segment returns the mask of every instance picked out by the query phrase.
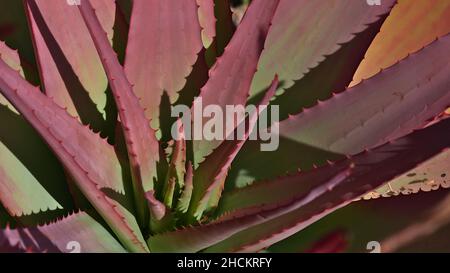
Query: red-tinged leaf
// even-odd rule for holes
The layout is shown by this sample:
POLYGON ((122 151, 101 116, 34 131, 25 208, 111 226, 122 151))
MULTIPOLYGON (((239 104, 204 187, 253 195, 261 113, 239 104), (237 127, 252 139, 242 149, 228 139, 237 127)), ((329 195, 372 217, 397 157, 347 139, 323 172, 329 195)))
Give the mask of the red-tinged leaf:
MULTIPOLYGON (((245 107, 252 79, 256 69, 261 52, 263 48, 263 43, 268 32, 273 15, 278 5, 278 0, 273 1, 255 0, 250 6, 243 21, 239 26, 235 34, 230 42, 227 46, 223 54, 209 71, 210 78, 206 84, 201 90, 200 96, 204 108, 210 105, 216 105, 222 108, 224 114, 226 105, 244 105, 245 107)), ((198 140, 194 142, 194 166, 197 167, 199 163, 203 161, 204 157, 210 154, 214 148, 218 147, 221 141, 217 140, 210 141, 204 140, 198 140)), ((192 110, 194 116, 200 106, 194 102, 192 110)), ((225 131, 222 139, 229 135, 232 131, 225 131)), ((199 126, 194 117, 193 127, 199 126)), ((209 119, 203 118, 203 125, 209 119)), ((269 76, 272 80, 276 72, 269 76)), ((263 87, 265 88, 271 84, 269 83, 263 87)))
POLYGON ((205 48, 209 48, 213 41, 216 35, 216 20, 214 12, 214 6, 215 8, 214 0, 196 0, 198 6, 198 16, 200 25, 202 29, 201 34, 203 45, 205 48))
MULTIPOLYGON (((381 252, 384 252, 383 245, 383 241, 392 235, 394 235, 410 225, 416 223, 423 223, 427 217, 434 209, 437 204, 443 200, 449 194, 448 190, 443 190, 409 196, 400 196, 396 198, 383 198, 362 202, 353 202, 344 208, 340 209, 325 217, 298 233, 268 248, 270 252, 303 252, 309 250, 311 245, 327 235, 337 230, 344 230, 347 232, 348 244, 344 252, 355 253, 368 253, 374 251, 369 242, 374 241, 380 242, 381 246, 381 252)), ((449 247, 447 239, 449 227, 448 225, 432 237, 427 237, 422 240, 418 238, 417 243, 410 244, 405 248, 401 250, 404 252, 435 252, 448 251, 449 247)))
POLYGON ((134 0, 125 63, 126 74, 132 84, 135 94, 141 99, 141 103, 146 111, 146 117, 150 119, 154 128, 159 128, 159 118, 161 97, 165 91, 168 95, 172 104, 178 99, 178 92, 186 85, 186 78, 191 72, 193 66, 202 47, 201 32, 197 14, 197 5, 195 0, 178 1, 134 0))
POLYGON ((145 193, 149 209, 152 216, 152 217, 159 221, 160 220, 166 215, 166 206, 155 198, 153 189, 145 193))
POLYGON ((405 174, 393 180, 372 192, 365 195, 363 199, 367 200, 382 197, 389 197, 401 195, 408 195, 421 192, 428 192, 434 190, 450 188, 450 151, 448 150, 441 153, 421 164, 419 166, 405 174))
POLYGON ((382 29, 374 40, 355 74, 352 85, 356 84, 363 79, 366 79, 378 73, 380 69, 386 68, 394 64, 398 61, 406 57, 407 55, 420 49, 431 42, 438 37, 442 36, 450 32, 450 2, 437 0, 419 0, 413 1, 403 0, 399 0, 397 5, 393 9, 390 15, 383 25, 382 29))
POLYGON ((329 181, 325 180, 317 189, 305 195, 295 199, 286 204, 281 204, 272 208, 268 208, 254 211, 248 214, 238 215, 230 215, 230 217, 224 217, 209 224, 193 227, 157 235, 150 237, 148 242, 152 251, 161 252, 197 252, 207 247, 215 244, 245 229, 268 221, 298 208, 320 196, 325 191, 329 191, 337 184, 347 177, 350 173, 348 169, 331 178, 330 177, 329 181))
MULTIPOLYGON (((76 6, 68 5, 66 1, 27 0, 25 2, 29 24, 32 35, 43 87, 46 94, 51 97, 62 107, 66 107, 71 115, 79 115, 80 119, 86 124, 90 123, 95 127, 101 126, 106 104, 106 96, 105 92, 108 86, 108 82, 99 57, 93 42, 76 6)), ((99 12, 100 21, 110 40, 112 39, 115 10, 115 4, 113 0, 99 0, 95 2, 95 7, 99 12)))
MULTIPOLYGON (((335 210, 351 202, 358 197, 399 175, 405 173, 422 162, 449 148, 450 144, 450 120, 445 120, 431 127, 418 131, 389 143, 326 167, 310 172, 318 174, 351 165, 352 169, 351 174, 342 181, 338 182, 333 188, 326 191, 298 209, 266 222, 261 225, 247 229, 212 247, 207 251, 236 251, 251 252, 258 251, 286 238, 301 230, 335 210)), ((243 195, 244 190, 232 193, 234 199, 238 195, 245 196, 245 198, 256 197, 252 194, 251 189, 259 190, 259 187, 269 187, 275 184, 286 192, 283 199, 288 201, 298 196, 299 192, 285 190, 289 187, 289 181, 284 183, 279 179, 260 186, 256 184, 249 187, 243 195)), ((242 215, 242 211, 246 212, 271 208, 274 204, 261 203, 261 199, 252 205, 247 204, 244 209, 231 211, 225 218, 242 215)), ((312 188, 323 186, 323 180, 319 179, 310 183, 316 184, 312 188)), ((230 203, 227 210, 232 209, 230 203)), ((307 190, 306 194, 312 192, 307 190)), ((279 202, 283 202, 280 198, 279 202)))
POLYGON ((124 192, 121 180, 121 171, 119 163, 113 149, 106 141, 95 135, 88 128, 83 126, 74 118, 43 94, 23 79, 16 71, 12 69, 4 62, 0 60, 0 89, 3 94, 28 121, 45 140, 73 178, 78 187, 109 225, 119 238, 122 243, 131 251, 145 251, 146 247, 142 241, 142 237, 133 216, 119 204, 102 193, 101 188, 108 187, 120 192, 124 192))
POLYGON ((376 76, 333 97, 325 102, 321 102, 309 109, 280 123, 280 141, 278 150, 268 153, 259 153, 259 146, 255 143, 247 143, 240 154, 235 163, 236 169, 230 171, 233 179, 230 183, 234 183, 242 186, 255 180, 259 180, 294 171, 298 168, 309 169, 315 164, 322 165, 328 160, 333 160, 345 154, 355 154, 363 150, 383 143, 388 140, 401 136, 416 128, 420 128, 429 124, 429 120, 440 114, 449 104, 449 59, 444 57, 449 49, 450 37, 446 36, 376 76), (268 160, 272 161, 271 168, 263 168, 268 160))
POLYGON ((58 252, 81 253, 97 253, 101 252, 118 253, 126 252, 123 248, 106 229, 87 214, 83 212, 79 212, 61 219, 59 219, 52 223, 36 227, 12 229, 8 228, 0 231, 0 253, 5 248, 16 248, 16 250, 26 252, 58 252))
POLYGON ((389 13, 382 15, 374 22, 366 26, 366 28, 360 32, 354 33, 354 37, 347 42, 339 45, 339 49, 330 55, 326 55, 318 65, 311 69, 283 93, 276 98, 273 102, 274 105, 279 105, 280 109, 279 120, 283 120, 294 114, 298 114, 304 108, 310 107, 314 105, 319 101, 327 100, 335 94, 344 91, 352 80, 355 72, 363 59, 366 52, 374 38, 379 32, 382 25, 389 13))
MULTIPOLYGON (((0 41, 0 58, 8 65, 13 69, 19 71, 23 76, 23 71, 21 66, 20 59, 19 55, 18 55, 17 51, 13 50, 6 45, 3 41, 0 41)), ((12 110, 17 113, 13 106, 1 95, 0 96, 0 104, 8 106, 8 108, 12 110)))
POLYGON ((235 140, 225 140, 207 157, 205 161, 201 163, 197 170, 194 171, 193 190, 190 204, 190 208, 188 213, 198 219, 202 216, 203 212, 208 209, 208 205, 211 205, 211 198, 217 199, 212 202, 212 206, 216 206, 220 198, 224 185, 225 179, 232 162, 254 129, 256 125, 257 120, 260 113, 265 110, 271 99, 273 97, 278 86, 278 77, 276 76, 264 97, 257 107, 257 110, 252 113, 244 120, 245 132, 243 136, 239 136, 238 128, 233 133, 235 140))
POLYGON ((355 154, 367 148, 374 147, 396 138, 403 136, 415 129, 427 125, 428 121, 444 111, 450 103, 450 94, 449 90, 450 82, 450 59, 445 57, 450 48, 450 35, 443 37, 421 50, 375 76, 324 102, 320 102, 316 106, 280 123, 280 134, 291 139, 311 146, 338 153, 347 154, 355 154))
MULTIPOLYGON (((83 1, 79 8, 100 56, 110 84, 118 110, 126 142, 127 150, 130 160, 133 183, 137 211, 139 215, 138 219, 143 226, 147 221, 147 208, 143 205, 145 201, 144 193, 153 189, 153 179, 157 176, 156 166, 159 156, 159 145, 154 132, 151 128, 143 110, 140 105, 138 99, 133 92, 132 86, 128 80, 122 67, 119 62, 115 53, 108 41, 94 10, 89 1, 83 1)), ((148 74, 140 71, 140 75, 148 74)))
MULTIPOLYGON (((0 119, 3 125, 8 124, 8 126, 4 126, 0 131, 0 201, 11 216, 19 216, 28 215, 42 211, 61 209, 64 207, 70 209, 71 200, 70 195, 65 194, 68 190, 64 183, 64 173, 57 166, 57 161, 40 138, 4 97, 0 94, 0 119), (35 160, 35 154, 39 154, 42 160, 38 161, 35 160), (51 172, 47 171, 51 168, 51 172)), ((17 71, 23 76, 23 72, 20 64, 20 60, 17 51, 12 50, 0 41, 0 58, 4 60, 8 66, 17 71)), ((65 212, 60 210, 61 213, 65 212)))
POLYGON ((366 29, 368 25, 377 21, 379 17, 388 13, 396 0, 382 1, 381 5, 371 6, 364 1, 343 0, 323 1, 315 1, 303 0, 297 1, 281 0, 273 21, 272 27, 266 41, 264 50, 251 89, 251 96, 259 94, 269 82, 270 77, 275 73, 280 74, 280 82, 284 82, 283 89, 291 87, 295 81, 300 79, 311 69, 315 67, 328 56, 338 51, 343 43, 347 43, 359 33, 366 29))

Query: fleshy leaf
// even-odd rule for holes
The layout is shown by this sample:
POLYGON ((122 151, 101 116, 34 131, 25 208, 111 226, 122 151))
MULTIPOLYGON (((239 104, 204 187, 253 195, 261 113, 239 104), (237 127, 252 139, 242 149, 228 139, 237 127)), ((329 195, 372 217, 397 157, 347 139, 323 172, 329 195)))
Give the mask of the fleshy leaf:
POLYGON ((350 172, 344 171, 335 177, 331 177, 330 181, 325 181, 317 190, 312 192, 293 201, 289 204, 285 204, 266 210, 260 210, 245 215, 221 219, 212 223, 195 227, 186 228, 181 230, 153 236, 149 239, 149 245, 153 251, 197 252, 205 248, 221 241, 246 228, 257 225, 293 210, 315 198, 325 190, 326 191, 347 177, 350 172))
POLYGON ((366 79, 378 73, 380 69, 386 68, 394 64, 398 61, 406 57, 409 53, 414 52, 433 41, 437 37, 442 36, 450 32, 450 2, 437 0, 419 0, 413 1, 403 0, 399 0, 397 5, 393 8, 390 15, 383 25, 381 31, 374 40, 355 74, 352 85, 356 84, 363 79, 366 79))
MULTIPOLYGON (((278 5, 278 0, 271 1, 255 0, 250 6, 242 22, 239 26, 230 42, 227 46, 224 53, 216 62, 209 72, 209 80, 202 89, 198 99, 202 98, 202 106, 215 105, 220 106, 225 114, 225 105, 246 105, 246 103, 252 79, 256 69, 261 52, 263 49, 263 43, 269 30, 273 15, 278 5), (241 79, 238 81, 234 80, 237 78, 241 79)), ((214 148, 218 147, 221 141, 217 140, 210 141, 202 140, 198 140, 193 142, 194 156, 194 164, 195 168, 203 161, 204 157, 211 153, 214 148)), ((195 101, 191 112, 195 113, 199 106, 195 101)), ((233 131, 225 131, 222 139, 224 139, 233 131)), ((194 117, 193 127, 198 126, 194 117)), ((203 124, 209 120, 203 117, 203 124)), ((270 81, 263 87, 266 88, 270 85, 270 81)), ((272 80, 276 72, 269 76, 272 80)))
POLYGON ((20 216, 24 214, 29 214, 43 210, 51 209, 49 210, 64 209, 46 190, 33 175, 7 147, 0 141, 0 200, 11 216, 20 216))
MULTIPOLYGON (((71 115, 79 115, 81 120, 85 123, 96 122, 101 122, 106 104, 106 97, 105 92, 108 86, 108 82, 99 57, 92 40, 77 8, 68 4, 64 1, 28 0, 24 2, 26 6, 28 19, 34 42, 38 65, 45 93, 52 98, 62 107, 66 107, 71 115)), ((99 17, 104 29, 107 33, 110 40, 112 39, 115 10, 115 4, 113 0, 96 0, 95 6, 99 11, 99 17)))
POLYGON ((104 187, 115 189, 119 187, 119 192, 124 192, 121 182, 121 171, 119 163, 112 147, 104 140, 92 133, 89 128, 83 126, 74 118, 34 87, 27 82, 14 70, 8 67, 6 63, 0 60, 0 91, 31 124, 45 140, 73 178, 78 187, 114 231, 121 241, 129 250, 138 251, 145 251, 146 247, 142 241, 142 237, 133 217, 118 203, 107 197, 100 189, 104 187))
MULTIPOLYGON (((68 190, 64 183, 65 178, 63 172, 56 169, 56 161, 48 150, 46 146, 39 137, 23 119, 9 102, 0 94, 0 118, 4 125, 8 124, 7 129, 5 125, 0 131, 0 181, 0 201, 11 216, 19 216, 28 215, 42 211, 61 209, 66 205, 71 203, 70 196, 63 193, 68 190), (39 163, 29 157, 33 153, 40 154, 42 160, 39 163), (49 165, 52 169, 52 173, 48 174, 49 165), (46 173, 44 177, 41 174, 46 173)), ((23 77, 23 72, 17 52, 9 48, 2 42, 0 42, 0 58, 6 62, 11 68, 18 71, 23 77)))
POLYGON ((212 202, 213 207, 217 204, 224 186, 225 179, 232 162, 254 129, 258 118, 259 114, 266 109, 278 86, 278 77, 276 76, 264 97, 259 104, 256 111, 250 113, 244 121, 245 131, 243 137, 236 132, 231 132, 237 140, 225 140, 208 156, 205 161, 201 163, 197 170, 194 171, 193 189, 190 206, 189 213, 193 216, 198 219, 202 216, 203 212, 208 208, 211 198, 215 198, 217 202, 212 202))
MULTIPOLYGON (((266 222, 261 225, 247 229, 212 247, 208 251, 216 252, 221 251, 232 251, 251 252, 258 251, 286 238, 306 227, 337 209, 351 202, 356 198, 362 195, 397 176, 406 172, 422 162, 427 160, 444 150, 448 150, 450 146, 450 120, 446 120, 437 124, 386 144, 326 167, 311 171, 319 173, 329 169, 341 168, 349 164, 353 165, 350 176, 310 202, 298 209, 266 222)), ((277 179, 265 185, 260 186, 256 184, 249 187, 249 189, 255 189, 276 183, 277 179)), ((259 204, 258 209, 274 206, 269 204, 259 204)), ((251 191, 246 189, 246 198, 252 196, 251 191)), ((290 188, 279 183, 278 187, 283 189, 290 188)), ((231 216, 240 214, 238 210, 231 212, 231 216)), ((243 211, 253 211, 246 207, 243 211)), ((295 196, 295 192, 289 194, 295 196)), ((234 194, 243 194, 238 192, 234 194)), ((292 200, 292 197, 286 200, 292 200)))
POLYGON ((159 109, 163 92, 167 92, 171 103, 177 101, 179 91, 186 85, 186 78, 190 73, 200 51, 202 47, 201 32, 197 14, 197 5, 195 0, 175 1, 145 0, 134 0, 133 5, 125 64, 126 74, 132 84, 136 96, 140 98, 142 106, 145 107, 146 117, 150 119, 154 128, 159 128, 159 109))
POLYGON ((259 149, 256 143, 247 143, 240 155, 236 160, 236 165, 241 169, 231 171, 233 182, 240 185, 251 182, 253 176, 259 180, 294 171, 298 168, 309 169, 313 164, 322 165, 328 160, 333 160, 347 154, 354 154, 383 143, 389 140, 406 134, 412 130, 425 126, 448 106, 450 93, 448 92, 450 67, 448 58, 441 58, 450 48, 450 37, 447 35, 368 80, 350 88, 344 92, 335 95, 330 99, 324 102, 319 101, 316 105, 280 123, 280 144, 277 151, 262 154, 255 152, 259 149), (270 168, 263 167, 268 159, 274 161, 270 168))
MULTIPOLYGON (((15 70, 19 71, 23 76, 23 71, 21 66, 20 63, 20 59, 18 53, 10 48, 2 41, 0 41, 0 56, 9 66, 15 70)), ((0 96, 0 104, 8 106, 8 108, 12 110, 17 113, 13 106, 1 95, 0 96)))
POLYGON ((132 87, 126 76, 122 66, 121 66, 113 49, 109 43, 108 39, 103 30, 94 10, 89 1, 85 0, 78 6, 100 56, 110 84, 118 110, 120 119, 126 142, 127 150, 129 156, 133 182, 138 219, 143 226, 147 221, 147 207, 142 205, 146 203, 144 193, 153 189, 153 179, 157 176, 156 165, 159 159, 159 145, 154 132, 151 128, 148 120, 145 116, 144 110, 141 107, 138 99, 133 92, 132 87))
POLYGON ((259 94, 269 82, 272 74, 278 73, 280 77, 280 82, 284 82, 283 89, 287 89, 293 85, 295 81, 300 79, 311 69, 317 66, 325 57, 339 50, 341 44, 345 43, 354 38, 355 34, 363 31, 368 25, 377 21, 379 17, 389 12, 396 0, 381 1, 381 5, 371 6, 364 1, 354 1, 350 0, 316 1, 303 0, 297 1, 281 0, 273 20, 273 24, 266 41, 264 50, 251 89, 251 97, 259 94))
POLYGON ((45 225, 36 227, 12 229, 8 228, 0 231, 0 253, 5 246, 10 248, 14 247, 21 251, 34 252, 60 252, 93 253, 106 252, 111 253, 126 252, 123 248, 106 229, 87 214, 83 212, 79 212, 62 219, 59 219, 52 223, 45 225))
POLYGON ((293 140, 330 151, 346 154, 355 154, 367 148, 373 147, 402 136, 417 128, 422 128, 432 119, 446 109, 450 100, 450 67, 448 58, 442 58, 450 48, 450 34, 439 39, 422 50, 411 55, 397 64, 381 72, 375 76, 324 102, 320 102, 315 106, 309 109, 305 109, 302 113, 280 123, 280 134, 293 140))
POLYGON ((200 25, 202 29, 201 34, 203 45, 206 49, 212 44, 213 40, 216 35, 216 20, 214 12, 214 0, 196 0, 198 7, 199 5, 198 12, 198 16, 200 25))
POLYGON ((441 153, 421 164, 416 168, 401 176, 391 181, 387 184, 367 194, 362 198, 366 200, 381 197, 387 197, 412 194, 424 191, 424 192, 428 192, 432 190, 437 190, 443 188, 450 188, 450 151, 446 150, 441 153))

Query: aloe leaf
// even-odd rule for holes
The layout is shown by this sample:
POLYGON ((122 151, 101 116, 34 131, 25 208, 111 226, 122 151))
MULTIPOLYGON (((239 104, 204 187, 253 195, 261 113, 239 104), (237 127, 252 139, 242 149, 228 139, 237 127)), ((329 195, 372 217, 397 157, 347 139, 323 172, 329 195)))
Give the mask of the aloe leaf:
POLYGON ((280 122, 280 134, 293 140, 338 153, 349 154, 357 153, 366 148, 373 147, 402 136, 417 128, 421 128, 436 116, 444 111, 450 102, 450 67, 448 58, 443 58, 450 48, 450 34, 443 37, 393 66, 381 72, 375 76, 324 102, 320 102, 315 106, 287 120, 280 122))
MULTIPOLYGON (((23 72, 20 61, 20 58, 17 51, 13 50, 6 45, 3 41, 0 41, 0 56, 3 60, 7 64, 13 69, 19 71, 22 75, 23 77, 23 72)), ((17 113, 17 112, 11 104, 1 95, 0 96, 0 104, 3 105, 8 106, 8 108, 17 113)))
POLYGON ((118 110, 124 135, 126 140, 127 150, 130 159, 130 163, 133 180, 133 185, 139 222, 144 226, 147 221, 147 208, 142 205, 146 203, 144 193, 153 189, 153 180, 157 174, 156 168, 159 157, 159 144, 156 138, 155 133, 151 128, 148 120, 145 116, 145 112, 141 107, 138 99, 133 92, 132 86, 128 80, 122 67, 119 62, 115 53, 108 41, 94 10, 89 1, 83 1, 79 8, 100 56, 110 84, 118 110))
POLYGON ((15 248, 20 251, 27 252, 63 252, 92 253, 107 252, 111 253, 126 252, 120 244, 106 229, 87 214, 83 212, 78 212, 48 224, 36 227, 21 228, 13 229, 7 228, 0 231, 0 252, 6 248, 15 248))
POLYGON ((380 69, 389 67, 405 57, 410 53, 420 50, 424 46, 430 43, 437 38, 450 33, 450 25, 448 22, 450 14, 450 3, 446 1, 433 0, 429 1, 425 0, 411 1, 399 0, 397 5, 393 8, 388 18, 385 22, 380 32, 374 40, 354 76, 353 85, 378 73, 380 69))
POLYGON ((383 143, 406 134, 412 130, 426 126, 429 122, 446 109, 449 104, 450 93, 448 92, 450 67, 448 58, 441 58, 448 51, 450 43, 450 37, 446 35, 433 43, 373 77, 339 94, 324 102, 319 102, 314 106, 280 123, 280 144, 278 150, 270 153, 256 154, 258 147, 256 143, 248 143, 240 157, 236 159, 236 165, 240 168, 239 173, 235 170, 231 172, 234 184, 241 185, 252 181, 252 177, 260 179, 273 177, 287 171, 291 172, 298 168, 307 169, 314 164, 323 165, 326 160, 333 160, 347 154, 354 154, 383 143), (270 159, 274 162, 271 169, 262 167, 265 161, 270 159), (302 157, 294 156, 302 153, 302 157))
MULTIPOLYGON (((65 180, 64 174, 58 163, 46 146, 35 132, 17 112, 13 106, 0 94, 0 118, 4 124, 10 124, 0 129, 0 171, 2 179, 0 179, 0 201, 11 216, 19 216, 28 215, 42 211, 54 210, 59 209, 59 213, 63 213, 63 207, 70 210, 73 204, 70 195, 66 194, 68 190, 64 182, 65 180), (39 154, 42 160, 35 161, 35 154, 39 154)), ((23 72, 17 52, 9 48, 2 42, 0 42, 0 57, 13 69, 18 71, 23 77, 23 72)))
POLYGON ((25 166, 20 161, 4 144, 0 142, 0 200, 11 216, 20 216, 24 214, 29 214, 43 210, 51 209, 49 210, 63 209, 62 205, 58 203, 25 166))
POLYGON ((208 208, 211 198, 219 199, 224 186, 225 179, 232 162, 254 129, 259 115, 269 103, 275 92, 278 85, 278 77, 276 76, 264 97, 259 104, 256 111, 249 114, 247 118, 243 121, 245 126, 245 132, 243 137, 236 137, 240 135, 237 133, 238 127, 235 132, 231 132, 237 140, 225 140, 206 158, 194 172, 193 181, 193 190, 191 198, 190 207, 188 213, 198 219, 202 216, 203 212, 208 208))
POLYGON ((311 69, 317 66, 327 56, 335 52, 341 47, 340 45, 347 42, 355 37, 355 33, 360 33, 370 24, 377 21, 379 17, 389 12, 396 0, 383 1, 379 6, 370 6, 365 1, 339 0, 318 2, 305 0, 296 1, 282 0, 276 12, 271 30, 268 36, 258 69, 251 90, 251 96, 255 96, 262 91, 269 81, 268 77, 274 73, 280 73, 280 82, 284 82, 283 89, 287 89, 293 85, 295 81, 300 79, 311 69))
POLYGON ((325 183, 307 195, 294 200, 289 204, 285 204, 264 210, 260 210, 244 215, 234 215, 230 217, 220 219, 209 224, 191 227, 163 234, 159 234, 149 238, 149 245, 153 251, 157 251, 197 252, 209 246, 219 242, 246 228, 262 223, 293 210, 314 199, 324 191, 340 182, 349 175, 350 171, 346 170, 336 176, 330 178, 330 181, 321 181, 325 183))
POLYGON ((154 128, 159 128, 159 110, 162 96, 165 91, 168 95, 172 104, 178 99, 178 92, 186 85, 186 78, 191 72, 193 66, 202 47, 201 32, 197 14, 197 5, 195 0, 179 1, 135 0, 133 4, 125 64, 126 74, 133 86, 134 93, 140 98, 142 105, 145 109, 146 117, 150 119, 154 128))
MULTIPOLYGON (((278 0, 274 1, 265 1, 257 0, 252 2, 245 17, 227 46, 223 54, 209 71, 209 80, 201 90, 200 97, 204 108, 210 105, 219 105, 225 113, 225 105, 246 105, 249 90, 252 79, 256 69, 265 38, 269 29, 272 18, 278 5, 278 0), (239 77, 240 81, 232 80, 239 77)), ((222 142, 219 140, 208 141, 204 140, 197 140, 193 142, 194 158, 194 163, 195 169, 202 160, 210 153, 222 142)), ((199 108, 194 101, 193 114, 199 108)), ((232 132, 230 131, 224 133, 223 139, 232 132)), ((203 117, 203 124, 209 120, 203 117)), ((272 80, 276 72, 269 76, 272 80)), ((194 120, 193 126, 199 126, 194 120)), ((266 87, 270 85, 269 81, 266 87)))
POLYGON ((298 114, 304 108, 310 107, 316 104, 318 100, 323 101, 329 99, 333 94, 345 91, 349 84, 352 80, 355 72, 363 59, 364 55, 379 31, 389 13, 386 13, 379 16, 374 22, 369 24, 360 32, 354 33, 354 37, 347 42, 339 44, 339 49, 329 55, 324 56, 320 63, 313 67, 290 87, 276 97, 272 104, 280 106, 279 120, 283 120, 294 114, 298 114))
MULTIPOLYGON (((45 93, 52 98, 62 107, 66 107, 71 115, 79 115, 84 124, 92 123, 93 127, 99 128, 104 118, 106 102, 106 91, 108 82, 99 57, 93 42, 77 8, 68 4, 64 1, 26 0, 25 4, 29 23, 33 39, 42 82, 45 93)), ((112 39, 115 10, 115 2, 110 0, 95 1, 95 6, 99 11, 99 17, 104 29, 107 33, 110 40, 112 39)))
MULTIPOLYGON (((208 251, 216 252, 227 251, 254 252, 265 248, 294 234, 339 208, 348 204, 358 197, 399 175, 405 173, 417 165, 450 147, 450 120, 446 120, 432 126, 412 133, 404 137, 360 154, 343 161, 337 162, 328 168, 335 169, 350 165, 352 166, 351 174, 332 188, 309 202, 298 209, 271 220, 264 222, 264 224, 247 229, 212 247, 208 251)), ((255 204, 259 210, 273 207, 273 204, 261 204, 258 200, 255 204)), ((242 210, 243 212, 254 211, 256 207, 247 205, 242 210)), ((292 192, 283 198, 289 200, 294 199, 296 193, 292 192)), ((239 210, 234 210, 227 217, 240 215, 239 210)), ((249 189, 257 189, 258 184, 251 185, 249 189)), ((246 191, 246 198, 255 197, 246 191)), ((277 187, 285 189, 288 184, 284 186, 280 183, 277 187)), ((275 180, 261 187, 276 183, 275 180)), ((319 171, 324 172, 324 168, 319 171)))
POLYGON ((142 237, 133 217, 122 208, 120 204, 107 197, 100 189, 104 187, 115 189, 120 186, 118 192, 123 192, 123 186, 121 182, 121 170, 113 149, 105 140, 95 136, 88 128, 83 126, 74 118, 43 94, 23 79, 16 71, 12 69, 4 62, 0 61, 1 76, 0 81, 0 91, 31 124, 45 140, 73 178, 82 192, 114 231, 121 241, 129 250, 138 251, 145 251, 146 247, 142 242, 142 237))
POLYGON ((442 152, 434 157, 421 164, 414 169, 409 171, 409 172, 398 177, 374 191, 367 194, 362 198, 366 200, 382 197, 389 197, 401 195, 408 195, 421 192, 428 192, 434 190, 450 188, 450 171, 449 167, 450 157, 450 151, 447 150, 442 152))
POLYGON ((216 35, 216 20, 214 12, 215 5, 214 0, 196 0, 198 7, 198 18, 200 25, 202 29, 201 34, 203 45, 205 48, 209 48, 213 41, 216 35))
MULTIPOLYGON (((268 250, 271 252, 308 252, 320 239, 337 230, 345 231, 347 240, 347 244, 342 251, 349 253, 368 253, 374 250, 369 242, 376 241, 381 244, 381 252, 385 252, 384 241, 389 237, 394 236, 410 225, 417 223, 425 223, 428 216, 434 212, 437 205, 445 199, 449 192, 444 190, 409 196, 400 196, 396 198, 383 198, 361 202, 352 202, 347 206, 336 211, 323 218, 299 232, 271 246, 268 250)), ((448 244, 445 244, 448 232, 448 225, 442 227, 437 233, 426 237, 419 238, 410 237, 413 241, 400 250, 404 252, 448 251, 448 244)))

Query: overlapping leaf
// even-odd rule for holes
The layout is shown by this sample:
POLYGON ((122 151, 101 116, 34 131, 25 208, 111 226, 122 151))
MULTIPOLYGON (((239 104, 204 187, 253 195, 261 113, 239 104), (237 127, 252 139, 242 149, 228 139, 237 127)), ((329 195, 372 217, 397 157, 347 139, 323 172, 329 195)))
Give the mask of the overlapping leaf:
POLYGON ((143 225, 147 222, 147 218, 144 193, 153 189, 154 183, 153 179, 157 176, 156 165, 159 159, 159 145, 153 130, 152 130, 138 99, 133 92, 132 87, 126 76, 122 66, 121 66, 113 49, 109 43, 106 35, 103 30, 95 11, 89 1, 84 1, 79 8, 100 56, 109 81, 118 110, 122 128, 124 133, 133 179, 133 185, 139 222, 143 225))
MULTIPOLYGON (((106 100, 105 92, 108 84, 101 62, 89 33, 76 6, 69 5, 65 1, 27 0, 23 2, 26 6, 28 19, 32 34, 43 87, 46 94, 54 99, 60 106, 68 108, 68 112, 73 115, 79 115, 81 120, 86 123, 95 122, 100 122, 103 117, 106 100)), ((114 23, 115 9, 115 3, 111 0, 94 1, 100 21, 110 40, 112 39, 113 33, 112 28, 114 23)))
POLYGON ((121 171, 119 163, 113 149, 106 141, 95 135, 88 128, 83 126, 74 118, 43 94, 23 79, 16 70, 11 69, 5 62, 0 61, 1 76, 0 81, 0 89, 5 96, 31 124, 45 140, 73 178, 79 188, 115 232, 121 241, 130 250, 145 252, 146 248, 142 242, 142 237, 133 216, 116 202, 108 198, 100 189, 104 187, 109 187, 123 193, 123 185, 121 181, 121 171))
POLYGON ((186 82, 186 78, 190 73, 200 51, 202 47, 201 32, 197 14, 197 4, 195 0, 179 1, 137 0, 133 4, 125 64, 126 74, 132 84, 135 94, 141 99, 141 103, 146 112, 146 117, 150 119, 154 128, 159 128, 159 111, 162 96, 165 91, 168 95, 171 103, 177 101, 179 91, 183 88, 186 82))
POLYGON ((123 248, 110 233, 94 219, 84 212, 78 212, 61 219, 59 219, 52 223, 36 227, 11 229, 7 228, 0 231, 0 252, 5 249, 7 250, 13 248, 17 251, 30 252, 64 252, 87 253, 95 253, 104 252, 113 253, 126 252, 123 248))
MULTIPOLYGON (((232 39, 225 49, 224 53, 216 62, 209 72, 209 79, 205 86, 201 89, 200 97, 202 100, 202 107, 194 102, 193 110, 194 116, 197 109, 201 107, 205 108, 210 105, 217 105, 225 112, 225 105, 245 105, 248 97, 250 85, 258 63, 260 55, 264 45, 263 43, 268 32, 272 18, 278 5, 278 0, 274 1, 265 1, 257 0, 252 2, 245 17, 235 33, 232 39), (239 78, 239 81, 234 79, 239 78)), ((194 142, 194 166, 196 166, 222 142, 219 139, 210 141, 202 140, 198 140, 194 142)), ((234 129, 230 131, 224 130, 223 139, 231 133, 234 129)), ((194 117, 193 127, 199 127, 199 121, 195 121, 194 117)), ((202 125, 210 119, 202 117, 202 125)), ((269 76, 271 80, 276 73, 274 72, 269 76)), ((270 85, 270 81, 263 87, 266 88, 270 85)))

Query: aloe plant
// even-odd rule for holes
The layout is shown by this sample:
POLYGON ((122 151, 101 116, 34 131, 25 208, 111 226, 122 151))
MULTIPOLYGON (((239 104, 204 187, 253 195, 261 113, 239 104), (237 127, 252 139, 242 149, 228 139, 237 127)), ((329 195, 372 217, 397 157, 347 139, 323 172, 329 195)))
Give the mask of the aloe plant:
MULTIPOLYGON (((450 3, 443 1, 405 1, 383 0, 380 5, 369 5, 367 1, 252 0, 241 20, 234 20, 228 1, 200 0, 169 1, 149 0, 80 0, 25 0, 14 4, 24 15, 15 17, 17 27, 31 35, 19 41, 6 32, 6 43, 0 43, 0 119, 3 125, 0 134, 0 251, 39 252, 258 252, 314 226, 315 222, 348 205, 376 197, 415 193, 449 186, 450 121, 446 110, 450 105, 450 35, 450 3), (267 125, 273 130, 279 129, 280 146, 273 152, 260 151, 262 140, 248 140, 260 112, 247 115, 244 138, 236 140, 191 140, 186 137, 183 122, 170 114, 170 106, 185 105, 194 111, 196 98, 201 98, 204 105, 226 106, 251 104, 279 106, 281 120, 267 125), (398 25, 399 19, 422 24, 409 32, 398 25), (172 126, 177 129, 178 137, 172 140, 172 126)), ((326 244, 336 236, 327 237, 314 246, 311 251, 343 249, 340 232, 335 247, 326 244)))

